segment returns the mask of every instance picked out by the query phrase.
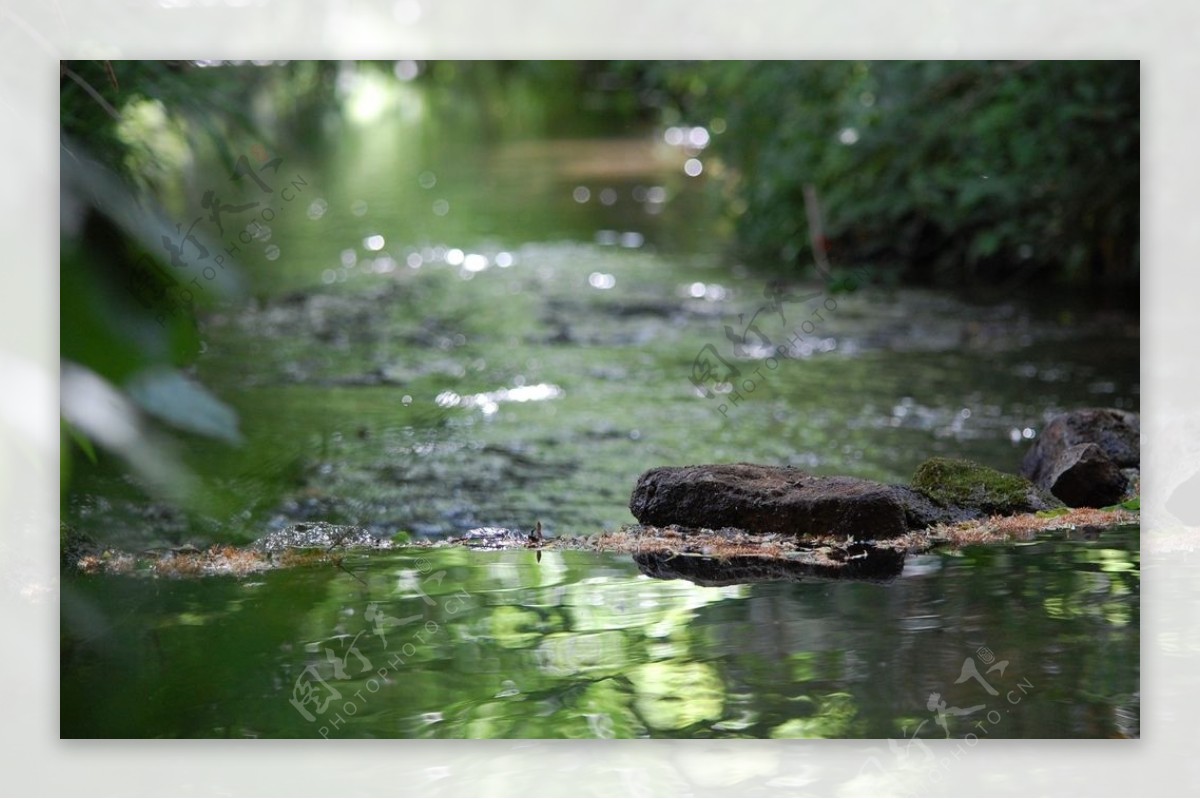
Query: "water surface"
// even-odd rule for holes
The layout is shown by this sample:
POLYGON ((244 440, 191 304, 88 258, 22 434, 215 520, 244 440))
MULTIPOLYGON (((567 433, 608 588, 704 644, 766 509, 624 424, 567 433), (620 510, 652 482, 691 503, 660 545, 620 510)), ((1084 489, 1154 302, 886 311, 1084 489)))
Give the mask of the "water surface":
POLYGON ((577 552, 495 552, 415 550, 347 557, 341 566, 275 571, 253 579, 151 580, 96 576, 71 582, 64 593, 64 612, 79 619, 120 607, 99 628, 66 637, 61 731, 66 736, 275 737, 891 737, 1126 737, 1138 735, 1138 530, 1123 527, 1089 540, 1055 539, 915 557, 892 583, 779 582, 713 588, 641 575, 630 557, 577 552))

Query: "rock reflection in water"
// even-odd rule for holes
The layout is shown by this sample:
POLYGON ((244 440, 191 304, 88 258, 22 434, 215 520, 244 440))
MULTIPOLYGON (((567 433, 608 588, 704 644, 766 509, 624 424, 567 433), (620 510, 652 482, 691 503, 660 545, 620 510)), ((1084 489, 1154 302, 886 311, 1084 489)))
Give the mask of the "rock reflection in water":
POLYGON ((863 543, 845 548, 845 560, 839 563, 814 562, 798 559, 783 559, 752 556, 736 556, 724 558, 659 553, 635 554, 633 558, 642 574, 658 579, 683 579, 702 586, 724 586, 748 583, 815 579, 887 582, 900 575, 904 565, 905 551, 873 547, 863 543))

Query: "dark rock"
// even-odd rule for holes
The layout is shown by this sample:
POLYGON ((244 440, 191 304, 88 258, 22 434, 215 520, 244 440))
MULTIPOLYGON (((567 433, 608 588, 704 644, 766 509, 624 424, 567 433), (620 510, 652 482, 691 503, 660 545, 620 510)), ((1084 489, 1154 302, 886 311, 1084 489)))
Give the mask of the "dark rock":
POLYGON ((923 529, 935 524, 956 522, 971 516, 962 514, 959 509, 940 506, 919 491, 907 486, 889 486, 885 486, 903 509, 907 528, 911 530, 923 529))
POLYGON ((1026 455, 1022 464, 1022 473, 1040 487, 1050 491, 1069 505, 1076 506, 1101 507, 1122 501, 1136 480, 1130 478, 1131 470, 1140 466, 1140 420, 1136 413, 1114 409, 1080 409, 1058 416, 1050 422, 1026 455))
POLYGON ((1050 490, 1052 472, 1061 471, 1054 466, 1064 451, 1081 444, 1092 443, 1119 468, 1140 467, 1140 422, 1138 414, 1117 409, 1091 408, 1069 412, 1054 418, 1041 433, 1023 459, 1020 473, 1043 489, 1050 490))
POLYGON ((892 538, 940 523, 951 523, 998 514, 1005 515, 1042 511, 1063 506, 1057 499, 1019 476, 1002 473, 968 461, 934 458, 919 466, 911 486, 893 486, 847 476, 815 476, 791 467, 771 467, 744 463, 658 468, 644 472, 635 486, 629 506, 635 517, 644 525, 715 529, 726 527, 757 533, 778 533, 799 537, 834 535, 870 540, 892 538))
POLYGON ((664 526, 672 524, 698 528, 732 527, 752 532, 776 532, 798 536, 840 535, 869 539, 897 537, 937 516, 937 510, 915 492, 862 479, 840 476, 814 476, 790 467, 773 467, 742 463, 677 467, 661 467, 649 470, 639 478, 630 501, 630 511, 642 524, 664 526))
POLYGON ((1054 495, 1071 507, 1103 507, 1115 504, 1123 500, 1129 482, 1120 468, 1095 443, 1083 443, 1064 449, 1053 462, 1044 477, 1054 495))
POLYGON ((912 488, 948 512, 952 522, 992 515, 1009 515, 1042 511, 1061 506, 1061 502, 1039 489, 1023 477, 1004 473, 967 460, 940 458, 931 458, 918 467, 911 481, 912 488))
POLYGON ((829 562, 743 556, 716 558, 650 553, 633 555, 634 560, 643 574, 659 579, 684 579, 703 586, 719 586, 772 581, 800 581, 808 579, 889 582, 901 573, 905 558, 904 550, 872 547, 862 543, 829 552, 829 562))
POLYGON ((1126 498, 1129 499, 1139 495, 1140 481, 1140 469, 1136 468, 1122 468, 1121 471, 1129 483, 1129 487, 1126 498))

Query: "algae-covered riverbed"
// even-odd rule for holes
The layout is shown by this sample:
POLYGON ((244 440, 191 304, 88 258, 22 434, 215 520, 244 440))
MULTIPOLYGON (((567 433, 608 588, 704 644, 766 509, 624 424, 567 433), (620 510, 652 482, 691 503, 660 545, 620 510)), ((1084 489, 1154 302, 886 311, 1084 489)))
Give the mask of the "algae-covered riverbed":
MULTIPOLYGON (((106 465, 77 474, 63 519, 104 546, 145 549, 247 542, 294 523, 355 524, 382 538, 429 542, 487 527, 586 535, 632 523, 628 501, 636 477, 651 466, 745 461, 904 483, 928 456, 966 457, 1010 473, 1048 418, 1081 405, 1138 409, 1137 319, 1010 294, 979 301, 876 283, 842 294, 799 276, 781 288, 756 265, 730 260, 702 178, 684 174, 684 153, 650 129, 603 138, 488 138, 466 126, 454 128, 432 115, 347 126, 317 154, 287 161, 305 184, 272 222, 269 240, 243 253, 250 294, 204 313, 197 376, 239 415, 240 444, 187 437, 182 457, 207 478, 213 510, 189 515, 151 500, 137 484, 106 465), (706 394, 695 365, 706 348, 740 371, 739 382, 706 394)), ((913 554, 890 583, 783 581, 711 587, 649 576, 631 556, 580 551, 483 551, 404 547, 258 574, 176 580, 64 574, 62 615, 62 732, 63 736, 204 737, 861 737, 962 736, 997 712, 988 737, 1113 737, 1138 735, 1139 541, 1137 526, 1118 526, 1086 538, 1049 534, 1031 541, 913 554)))

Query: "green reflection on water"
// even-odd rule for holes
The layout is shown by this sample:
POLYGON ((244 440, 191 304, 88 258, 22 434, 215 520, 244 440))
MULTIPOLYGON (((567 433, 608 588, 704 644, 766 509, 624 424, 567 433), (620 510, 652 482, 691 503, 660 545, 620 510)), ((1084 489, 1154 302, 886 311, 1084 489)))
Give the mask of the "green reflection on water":
POLYGON ((1103 737, 1138 734, 1138 530, 1124 527, 1094 542, 1045 540, 1032 547, 995 547, 921 556, 893 584, 776 583, 714 588, 643 577, 628 557, 549 551, 538 564, 530 552, 404 551, 346 558, 339 569, 331 566, 270 572, 252 580, 163 581, 105 577, 72 578, 64 585, 62 717, 63 736, 472 737, 909 737, 922 719, 921 736, 944 736, 925 704, 934 691, 952 708, 986 707, 965 718, 948 717, 948 732, 961 737, 990 709, 1008 710, 991 737, 1103 737), (1112 573, 1092 570, 1094 559, 1116 555, 1135 568, 1112 573), (976 680, 959 680, 968 657, 999 694, 991 697, 976 680), (1000 672, 984 672, 983 646, 1007 664, 1000 672), (1019 708, 1003 698, 1020 690, 1019 708))

